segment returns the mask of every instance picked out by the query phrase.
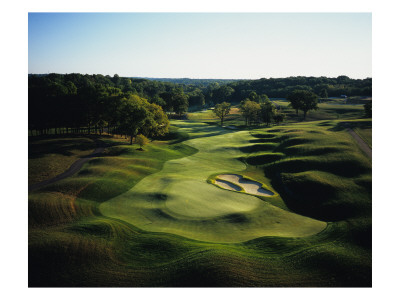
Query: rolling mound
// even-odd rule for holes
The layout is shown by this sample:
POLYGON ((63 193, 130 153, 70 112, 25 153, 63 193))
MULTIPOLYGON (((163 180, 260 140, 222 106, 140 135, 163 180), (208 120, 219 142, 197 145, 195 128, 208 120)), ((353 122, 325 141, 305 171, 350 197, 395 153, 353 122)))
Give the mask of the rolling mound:
MULTIPOLYGON (((179 159, 167 161, 160 172, 147 176, 127 192, 101 204, 99 209, 103 215, 120 219, 147 231, 173 233, 192 239, 210 242, 240 242, 264 236, 302 237, 312 235, 321 231, 326 227, 326 223, 286 211, 256 197, 243 193, 236 193, 216 187, 207 183, 207 178, 212 174, 224 172, 228 174, 245 170, 246 165, 238 160, 242 154, 237 145, 247 142, 252 136, 246 131, 235 132, 214 126, 209 126, 203 123, 199 126, 191 122, 193 126, 188 127, 186 123, 177 121, 176 125, 189 135, 190 139, 184 143, 199 150, 193 155, 179 159)), ((228 179, 221 177, 227 184, 232 183, 242 186, 245 191, 255 195, 270 196, 274 194, 261 187, 261 183, 251 182, 240 177, 233 177, 228 179)))
POLYGON ((77 174, 38 191, 29 193, 29 286, 51 287, 214 287, 250 287, 371 286, 372 272, 371 263, 372 225, 370 205, 372 185, 370 168, 353 170, 355 166, 364 164, 365 158, 344 132, 337 132, 332 121, 262 129, 236 132, 188 120, 172 122, 181 128, 172 132, 165 142, 155 141, 146 146, 146 151, 136 151, 134 147, 122 145, 110 148, 103 156, 92 160, 77 174), (244 178, 251 178, 273 191, 272 197, 247 195, 238 184, 222 179, 216 180, 243 192, 233 192, 209 184, 219 174, 231 175, 242 174, 244 178), (340 154, 346 163, 348 154, 358 163, 335 167, 340 154), (297 136, 308 140, 298 144, 280 143, 297 136), (313 162, 320 156, 324 159, 318 164, 313 162), (309 218, 289 212, 288 208, 309 218), (291 159, 294 163, 291 169, 288 163, 291 159))

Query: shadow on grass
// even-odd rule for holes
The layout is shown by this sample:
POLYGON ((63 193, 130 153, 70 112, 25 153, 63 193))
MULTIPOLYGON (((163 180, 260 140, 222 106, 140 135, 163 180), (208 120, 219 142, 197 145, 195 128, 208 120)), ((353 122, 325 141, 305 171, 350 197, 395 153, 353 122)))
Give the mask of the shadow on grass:
POLYGON ((62 137, 58 136, 53 139, 47 136, 40 139, 38 137, 34 140, 29 139, 28 148, 28 158, 40 158, 50 154, 59 154, 67 156, 71 156, 75 154, 71 151, 85 151, 93 149, 96 145, 93 141, 85 140, 81 140, 86 138, 87 139, 92 137, 83 136, 71 138, 62 137))
POLYGON ((282 175, 276 173, 276 175, 272 178, 271 183, 284 200, 285 203, 289 209, 299 214, 320 220, 330 222, 344 220, 351 217, 355 217, 360 211, 360 206, 364 206, 357 201, 352 202, 345 200, 339 201, 337 198, 337 194, 336 189, 331 186, 314 181, 310 182, 305 181, 300 183, 292 182, 287 181, 282 175))
POLYGON ((286 156, 282 153, 265 153, 267 154, 256 155, 248 157, 246 160, 247 163, 253 165, 262 165, 274 162, 279 160, 285 157, 286 156))
POLYGON ((244 146, 239 148, 240 150, 241 151, 245 153, 250 153, 262 151, 266 151, 273 150, 275 149, 277 145, 273 143, 267 143, 269 144, 261 143, 260 144, 256 144, 247 146, 244 146))

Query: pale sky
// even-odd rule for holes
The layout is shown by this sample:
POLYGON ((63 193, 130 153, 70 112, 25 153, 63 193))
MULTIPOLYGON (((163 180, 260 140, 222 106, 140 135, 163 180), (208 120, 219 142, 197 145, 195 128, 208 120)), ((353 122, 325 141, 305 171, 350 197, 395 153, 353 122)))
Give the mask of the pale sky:
POLYGON ((333 77, 344 75, 354 78, 372 77, 372 13, 366 13, 28 13, 28 73, 73 73, 114 75, 140 77, 252 79, 276 77, 301 76, 322 76, 333 77))

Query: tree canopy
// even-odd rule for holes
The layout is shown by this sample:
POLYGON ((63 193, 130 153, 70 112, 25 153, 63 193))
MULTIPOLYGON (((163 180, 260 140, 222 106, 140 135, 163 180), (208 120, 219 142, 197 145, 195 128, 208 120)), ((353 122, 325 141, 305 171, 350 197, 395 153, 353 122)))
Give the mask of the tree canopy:
POLYGON ((296 90, 289 94, 287 98, 290 102, 290 104, 292 108, 296 109, 297 114, 299 109, 303 111, 304 115, 304 119, 306 119, 306 115, 308 111, 318 109, 318 96, 314 93, 310 91, 306 90, 296 90))
POLYGON ((277 98, 284 98, 294 90, 308 90, 313 92, 323 98, 330 97, 340 97, 341 95, 354 96, 372 96, 372 78, 360 79, 352 79, 346 76, 340 76, 336 78, 322 77, 312 77, 296 76, 298 77, 276 78, 263 78, 256 80, 239 80, 228 83, 226 83, 236 91, 230 96, 231 102, 239 102, 243 99, 247 98, 251 99, 250 93, 254 92, 259 95, 266 94, 270 97, 277 98))
POLYGON ((151 136, 163 135, 168 132, 169 121, 161 106, 150 102, 145 98, 131 92, 123 92, 121 88, 115 85, 119 83, 130 84, 125 79, 116 75, 112 78, 99 75, 87 75, 73 74, 65 75, 51 74, 47 76, 30 76, 28 83, 28 101, 29 117, 28 124, 30 130, 42 134, 49 132, 52 127, 55 134, 64 133, 89 133, 102 134, 106 127, 109 133, 118 133, 128 135, 132 138, 139 133, 151 136))
POLYGON ((257 123, 259 119, 261 108, 260 104, 256 102, 249 99, 246 99, 240 103, 239 109, 242 115, 245 119, 245 123, 248 127, 248 125, 253 123, 257 123))
POLYGON ((276 108, 274 104, 268 99, 269 100, 266 100, 260 104, 260 117, 262 121, 263 122, 267 124, 267 126, 273 122, 274 116, 276 113, 276 108))
POLYGON ((221 126, 223 126, 223 122, 225 117, 228 115, 229 115, 231 108, 231 104, 226 102, 223 102, 219 104, 216 104, 214 109, 213 111, 216 115, 216 116, 220 118, 221 122, 221 126))
MULTIPOLYGON (((308 111, 316 108, 315 101, 306 103, 293 96, 295 92, 299 90, 315 94, 321 97, 346 95, 372 96, 372 79, 352 79, 346 76, 340 76, 336 78, 314 77, 263 78, 256 80, 180 79, 151 79, 115 76, 91 75, 84 75, 75 73, 67 74, 52 74, 42 75, 28 75, 28 104, 29 116, 28 125, 30 130, 39 134, 73 132, 101 133, 105 131, 123 132, 124 127, 120 112, 125 99, 135 95, 157 106, 147 106, 146 110, 150 110, 165 122, 168 116, 163 116, 164 112, 170 112, 170 119, 175 114, 182 118, 189 108, 198 108, 209 107, 225 102, 234 104, 243 102, 241 112, 248 123, 264 122, 269 124, 274 113, 267 94, 271 97, 289 97, 295 110, 303 110, 305 117, 308 111), (245 105, 244 100, 253 101, 245 105)), ((145 118, 146 128, 152 128, 151 132, 158 132, 163 133, 164 126, 153 126, 150 118, 145 118)), ((145 134, 150 136, 150 130, 145 134)))

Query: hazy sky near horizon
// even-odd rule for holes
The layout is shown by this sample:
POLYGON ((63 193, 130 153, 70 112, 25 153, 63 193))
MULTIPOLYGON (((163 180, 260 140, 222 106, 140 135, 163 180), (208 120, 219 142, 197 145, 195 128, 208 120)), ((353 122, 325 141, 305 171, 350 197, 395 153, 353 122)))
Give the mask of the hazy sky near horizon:
POLYGON ((361 78, 372 77, 372 13, 367 13, 28 13, 28 72, 37 74, 48 73, 73 73, 114 75, 140 77, 256 79, 261 78, 297 76, 319 76, 336 77, 340 75, 346 75, 352 78, 361 78))

